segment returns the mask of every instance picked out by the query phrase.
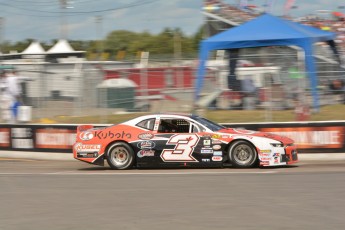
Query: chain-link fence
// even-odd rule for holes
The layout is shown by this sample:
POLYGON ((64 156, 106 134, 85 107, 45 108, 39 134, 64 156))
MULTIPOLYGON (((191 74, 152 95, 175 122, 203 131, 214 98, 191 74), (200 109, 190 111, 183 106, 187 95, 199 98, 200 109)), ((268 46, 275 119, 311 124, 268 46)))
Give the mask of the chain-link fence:
MULTIPOLYGON (((204 85, 200 97, 196 101, 194 88, 197 69, 197 59, 170 60, 160 59, 150 59, 147 68, 135 68, 134 62, 86 62, 53 64, 49 63, 36 63, 15 65, 20 75, 28 78, 22 82, 24 104, 32 106, 32 120, 38 120, 44 118, 53 118, 57 116, 98 116, 100 123, 105 123, 107 115, 126 112, 192 112, 195 108, 214 109, 242 109, 246 110, 263 109, 269 111, 274 110, 295 109, 297 103, 302 102, 306 105, 312 106, 312 99, 307 73, 304 72, 304 62, 295 48, 271 47, 263 49, 246 49, 241 51, 237 66, 236 74, 241 83, 241 90, 236 92, 228 89, 229 62, 226 53, 221 59, 214 53, 214 61, 208 61, 204 85)), ((344 72, 335 61, 326 55, 316 55, 320 106, 344 102, 344 72)), ((271 119, 267 115, 267 120, 271 119)))

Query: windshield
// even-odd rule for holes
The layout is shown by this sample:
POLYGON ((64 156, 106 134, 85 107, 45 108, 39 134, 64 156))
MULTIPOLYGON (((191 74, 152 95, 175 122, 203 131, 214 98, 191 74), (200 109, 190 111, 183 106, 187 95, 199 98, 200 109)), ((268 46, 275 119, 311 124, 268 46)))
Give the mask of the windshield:
POLYGON ((223 126, 211 121, 207 119, 202 117, 196 117, 198 116, 192 118, 194 119, 194 120, 205 126, 211 130, 214 131, 218 131, 222 129, 223 129, 227 128, 223 126))

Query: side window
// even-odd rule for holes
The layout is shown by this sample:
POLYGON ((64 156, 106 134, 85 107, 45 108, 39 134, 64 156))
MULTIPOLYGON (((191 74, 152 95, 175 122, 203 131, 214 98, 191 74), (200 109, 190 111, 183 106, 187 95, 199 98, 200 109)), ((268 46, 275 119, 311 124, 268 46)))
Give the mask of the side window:
POLYGON ((145 129, 152 130, 153 130, 154 126, 154 124, 155 118, 150 118, 152 119, 147 119, 142 121, 135 125, 137 126, 145 129))
POLYGON ((159 129, 158 127, 158 132, 163 133, 189 133, 190 129, 190 123, 187 121, 183 119, 161 119, 160 122, 159 129))
POLYGON ((200 127, 198 125, 194 124, 191 123, 190 130, 191 128, 190 133, 195 133, 200 132, 200 127))

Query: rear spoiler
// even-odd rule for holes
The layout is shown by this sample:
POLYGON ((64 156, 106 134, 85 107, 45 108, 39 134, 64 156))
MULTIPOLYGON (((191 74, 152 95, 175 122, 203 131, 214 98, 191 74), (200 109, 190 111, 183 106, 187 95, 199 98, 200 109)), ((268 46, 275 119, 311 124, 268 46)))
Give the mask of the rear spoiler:
POLYGON ((93 128, 95 126, 91 125, 81 125, 77 127, 77 132, 82 132, 93 128))

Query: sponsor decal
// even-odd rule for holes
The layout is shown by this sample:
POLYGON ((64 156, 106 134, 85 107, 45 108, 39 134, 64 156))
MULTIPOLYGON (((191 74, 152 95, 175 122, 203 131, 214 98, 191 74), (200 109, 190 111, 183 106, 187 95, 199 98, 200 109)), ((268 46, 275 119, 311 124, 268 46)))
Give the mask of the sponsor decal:
POLYGON ((0 147, 10 147, 10 133, 9 128, 0 128, 0 147))
POLYGON ((81 133, 80 133, 79 137, 80 139, 85 141, 90 140, 94 137, 93 133, 91 132, 83 132, 81 133))
POLYGON ((154 135, 151 133, 142 133, 138 135, 138 138, 142 140, 149 140, 154 138, 154 135))
POLYGON ((74 148, 76 151, 76 152, 80 153, 84 152, 89 153, 93 153, 97 152, 98 154, 99 150, 100 152, 101 146, 100 144, 87 144, 87 145, 80 143, 76 143, 74 147, 74 148))
POLYGON ((142 156, 154 156, 155 152, 154 150, 142 150, 141 152, 142 156))
POLYGON ((260 131, 268 132, 273 133, 279 135, 288 137, 295 141, 295 143, 299 149, 316 148, 342 148, 344 141, 344 137, 345 127, 339 126, 332 126, 328 127, 292 127, 270 128, 261 128, 260 131))
POLYGON ((259 152, 259 156, 264 157, 268 157, 272 154, 268 153, 263 153, 259 152))
POLYGON ((242 134, 252 134, 256 133, 256 131, 243 129, 232 129, 236 132, 242 134))
POLYGON ((36 147, 39 148, 43 148, 62 149, 71 149, 74 143, 76 138, 76 134, 74 130, 63 129, 53 128, 49 128, 45 129, 37 129, 36 132, 36 147))
POLYGON ((215 145, 211 148, 213 148, 213 150, 220 150, 221 149, 221 145, 215 145))
POLYGON ((110 131, 96 131, 95 133, 95 137, 99 138, 100 139, 113 138, 120 139, 129 138, 127 139, 131 138, 131 134, 129 133, 124 132, 124 131, 116 133, 114 133, 109 130, 110 131))
POLYGON ((98 157, 98 153, 96 152, 92 153, 91 151, 91 153, 83 152, 78 152, 77 155, 77 157, 82 158, 96 158, 98 157))
POLYGON ((153 149, 155 146, 155 142, 147 140, 148 141, 144 141, 140 142, 137 144, 138 148, 143 149, 153 149))
POLYGON ((217 139, 212 139, 212 143, 215 144, 222 144, 222 141, 221 141, 217 139))
POLYGON ((87 156, 93 158, 91 157, 96 158, 98 155, 98 153, 88 153, 87 156))
POLYGON ((211 140, 208 139, 203 141, 204 146, 210 146, 211 144, 211 140))
POLYGON ((271 158, 263 157, 259 159, 262 161, 270 161, 271 158))
POLYGON ((223 155, 222 151, 214 151, 213 154, 215 156, 222 156, 223 155))
POLYGON ((280 161, 280 154, 278 153, 274 153, 274 155, 273 153, 274 163, 279 163, 280 161))
POLYGON ((271 153, 271 150, 267 149, 269 150, 260 150, 261 153, 271 153))
POLYGON ((160 119, 158 118, 156 118, 156 120, 154 124, 154 130, 158 130, 158 128, 160 123, 160 119))
POLYGON ((142 150, 138 152, 137 155, 139 158, 140 158, 147 156, 151 156, 149 157, 154 156, 155 151, 153 150, 142 150))
POLYGON ((228 135, 223 135, 220 137, 225 138, 230 138, 230 136, 228 135))
POLYGON ((202 162, 210 162, 210 159, 202 159, 202 162))
POLYGON ((223 157, 219 156, 213 156, 212 159, 212 161, 222 161, 223 159, 223 157))
POLYGON ((213 153, 213 149, 211 148, 202 148, 201 151, 202 154, 212 154, 213 153))
POLYGON ((30 149, 34 148, 33 136, 33 132, 31 128, 12 128, 11 131, 12 148, 19 149, 30 149))
POLYGON ((221 138, 221 135, 217 134, 213 134, 212 137, 212 138, 217 139, 221 138))

